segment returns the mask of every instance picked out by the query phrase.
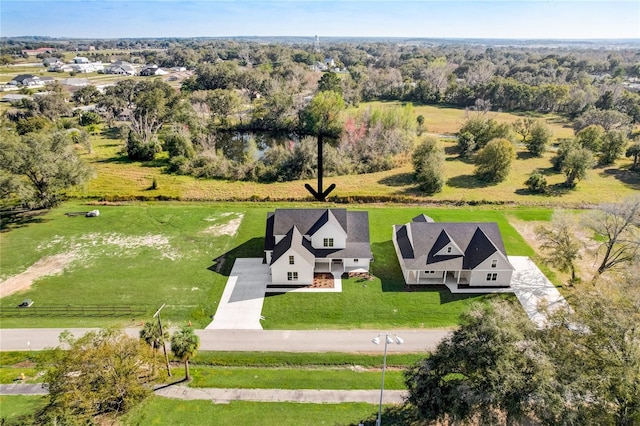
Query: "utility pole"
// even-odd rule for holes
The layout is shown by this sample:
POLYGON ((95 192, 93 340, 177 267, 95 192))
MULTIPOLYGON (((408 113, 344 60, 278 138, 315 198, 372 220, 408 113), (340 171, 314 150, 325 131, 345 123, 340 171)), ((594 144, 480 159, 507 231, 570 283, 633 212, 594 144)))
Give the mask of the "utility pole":
POLYGON ((167 372, 169 377, 171 377, 171 373, 169 363, 168 356, 164 339, 163 330, 161 321, 160 312, 165 306, 165 304, 163 304, 156 312, 153 316, 153 318, 157 316, 158 320, 160 334, 160 338, 162 346, 165 359, 167 372))

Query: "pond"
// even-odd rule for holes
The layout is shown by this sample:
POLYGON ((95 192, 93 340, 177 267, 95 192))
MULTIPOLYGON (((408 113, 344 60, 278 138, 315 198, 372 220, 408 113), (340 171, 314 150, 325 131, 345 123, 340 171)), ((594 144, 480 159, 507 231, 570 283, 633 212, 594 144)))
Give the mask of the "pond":
POLYGON ((216 136, 216 148, 222 151, 225 157, 235 161, 243 161, 246 155, 250 153, 257 159, 262 157, 264 153, 270 148, 274 146, 283 146, 294 145, 300 142, 300 136, 294 133, 285 133, 281 132, 277 133, 271 132, 230 131, 228 132, 218 132, 216 136))

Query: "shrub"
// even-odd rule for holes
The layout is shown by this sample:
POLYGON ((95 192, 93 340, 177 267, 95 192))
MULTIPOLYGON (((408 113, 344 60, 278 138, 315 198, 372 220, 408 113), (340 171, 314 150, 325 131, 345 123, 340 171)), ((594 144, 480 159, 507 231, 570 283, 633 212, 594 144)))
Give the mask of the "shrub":
POLYGON ((542 174, 538 172, 533 172, 530 176, 525 183, 525 184, 530 191, 534 193, 547 193, 547 183, 546 178, 542 174))
POLYGON ((436 138, 432 137, 427 137, 418 145, 413 154, 412 158, 415 174, 415 178, 418 184, 420 190, 428 194, 432 194, 441 191, 444 185, 443 172, 443 167, 445 159, 443 149, 436 138))
POLYGON ((515 149, 512 143, 506 139, 494 139, 487 144, 477 155, 475 160, 476 166, 475 174, 482 180, 489 182, 501 182, 507 178, 512 162, 515 158, 515 149))
POLYGON ((160 151, 157 140, 153 139, 152 141, 148 142, 143 141, 134 131, 130 131, 127 140, 126 147, 126 151, 129 158, 134 161, 148 161, 153 160, 156 153, 160 151))

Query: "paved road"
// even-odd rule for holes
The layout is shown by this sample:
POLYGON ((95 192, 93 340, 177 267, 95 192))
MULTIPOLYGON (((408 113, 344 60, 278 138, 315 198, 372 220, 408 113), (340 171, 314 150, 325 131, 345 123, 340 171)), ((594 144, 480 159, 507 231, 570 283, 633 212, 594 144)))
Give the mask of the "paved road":
MULTIPOLYGON (((375 346, 371 341, 377 335, 387 330, 195 330, 201 339, 200 350, 215 351, 272 351, 295 352, 382 352, 382 345, 375 346)), ((62 331, 69 330, 74 336, 79 337, 91 329, 68 328, 70 329, 0 329, 0 351, 17 350, 39 350, 59 346, 58 337, 62 331)), ((388 353, 415 352, 423 352, 433 350, 442 339, 449 334, 451 330, 414 330, 388 330, 404 339, 403 345, 392 344, 388 345, 388 353)), ((124 330, 131 336, 138 337, 140 328, 129 328, 124 330)))

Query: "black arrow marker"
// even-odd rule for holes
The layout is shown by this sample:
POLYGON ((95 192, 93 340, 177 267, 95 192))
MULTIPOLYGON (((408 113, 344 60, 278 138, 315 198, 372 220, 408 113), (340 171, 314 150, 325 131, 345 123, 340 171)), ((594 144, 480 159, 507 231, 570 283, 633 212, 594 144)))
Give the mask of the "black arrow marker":
POLYGON ((312 194, 317 201, 325 201, 328 194, 335 189, 336 185, 332 184, 325 190, 323 190, 323 137, 320 133, 318 136, 318 181, 317 190, 313 189, 310 184, 305 184, 305 188, 312 194))

